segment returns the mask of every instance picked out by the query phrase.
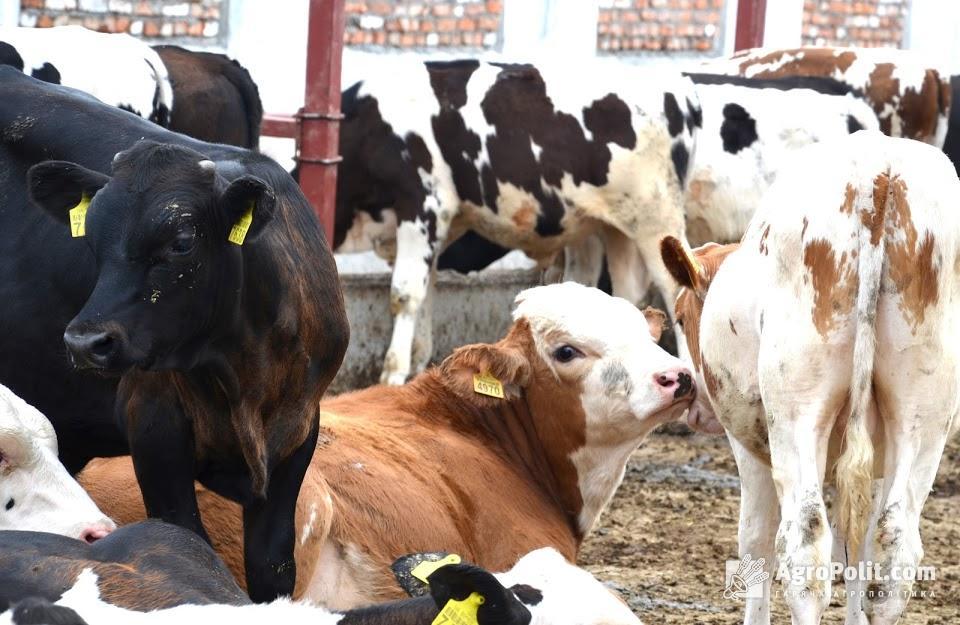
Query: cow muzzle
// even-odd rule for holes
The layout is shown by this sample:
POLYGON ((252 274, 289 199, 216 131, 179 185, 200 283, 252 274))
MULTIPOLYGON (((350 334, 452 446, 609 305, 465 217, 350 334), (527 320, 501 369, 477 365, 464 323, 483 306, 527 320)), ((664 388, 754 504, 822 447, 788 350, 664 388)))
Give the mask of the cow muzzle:
POLYGON ((64 334, 64 341, 74 366, 79 369, 92 369, 106 371, 118 371, 126 368, 128 364, 125 357, 128 341, 125 332, 114 324, 92 325, 79 325, 70 324, 64 334))
POLYGON ((690 401, 695 397, 696 393, 693 375, 687 368, 678 368, 659 372, 654 374, 654 380, 661 393, 675 401, 690 401))

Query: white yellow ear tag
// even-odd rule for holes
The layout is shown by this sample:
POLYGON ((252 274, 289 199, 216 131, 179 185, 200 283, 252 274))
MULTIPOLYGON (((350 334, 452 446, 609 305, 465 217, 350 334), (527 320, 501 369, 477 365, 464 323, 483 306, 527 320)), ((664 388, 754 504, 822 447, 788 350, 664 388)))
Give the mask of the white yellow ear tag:
POLYGON ((483 604, 485 600, 483 596, 476 592, 472 592, 468 597, 463 600, 449 600, 432 623, 432 625, 477 625, 478 621, 477 616, 479 606, 483 604))
POLYGON ((438 569, 451 564, 459 564, 462 558, 456 554, 450 554, 440 560, 436 561, 424 561, 420 563, 412 570, 410 574, 417 579, 427 584, 429 583, 427 578, 438 569))
POLYGON ((68 212, 69 216, 72 237, 76 238, 85 236, 85 221, 88 208, 90 204, 90 199, 85 195, 83 195, 80 202, 68 212))
POLYGON ((254 204, 252 201, 247 210, 233 226, 228 236, 228 241, 238 245, 242 245, 249 229, 252 223, 252 219, 254 204))
POLYGON ((476 393, 502 399, 504 398, 504 393, 503 386, 500 380, 488 373, 473 374, 473 381, 474 389, 476 393))

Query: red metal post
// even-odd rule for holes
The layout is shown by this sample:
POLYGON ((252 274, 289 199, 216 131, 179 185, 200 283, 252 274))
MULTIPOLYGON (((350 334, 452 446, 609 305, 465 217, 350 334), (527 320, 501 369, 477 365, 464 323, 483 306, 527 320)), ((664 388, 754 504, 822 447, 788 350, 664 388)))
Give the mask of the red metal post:
POLYGON ((738 0, 735 41, 735 51, 739 51, 744 49, 762 47, 764 36, 766 5, 766 0, 738 0))
POLYGON ((306 74, 305 105, 298 115, 300 123, 299 148, 300 184, 305 195, 314 207, 331 245, 333 241, 337 164, 340 160, 338 146, 340 111, 342 42, 344 27, 343 0, 310 0, 306 74))

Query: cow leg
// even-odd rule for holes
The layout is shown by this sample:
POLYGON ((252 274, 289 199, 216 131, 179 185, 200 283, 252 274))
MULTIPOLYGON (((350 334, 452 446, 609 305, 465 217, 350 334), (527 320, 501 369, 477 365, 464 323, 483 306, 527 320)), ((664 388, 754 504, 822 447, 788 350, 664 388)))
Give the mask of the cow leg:
POLYGON ((414 373, 424 370, 429 363, 433 352, 432 333, 432 319, 433 305, 435 293, 437 272, 436 268, 437 258, 435 258, 430 271, 427 288, 417 318, 415 326, 411 360, 414 373))
POLYGON ((832 537, 822 492, 829 438, 838 413, 846 400, 850 382, 848 372, 850 355, 848 346, 839 347, 803 337, 803 324, 787 309, 776 306, 766 311, 767 322, 761 342, 759 365, 759 381, 766 412, 773 480, 780 495, 781 518, 775 545, 779 563, 793 573, 784 580, 785 598, 796 625, 814 625, 818 623, 831 598, 831 580, 828 574, 831 567, 832 537))
POLYGON ((876 380, 879 407, 884 429, 884 480, 880 496, 876 497, 865 543, 864 559, 873 563, 887 580, 871 580, 866 583, 866 593, 862 600, 863 609, 871 625, 888 625, 898 621, 910 598, 913 587, 913 579, 897 579, 919 567, 923 554, 919 525, 922 508, 932 487, 954 415, 957 411, 955 374, 944 377, 950 361, 941 354, 926 354, 926 358, 912 360, 910 351, 898 353, 898 358, 884 358, 884 344, 879 344, 878 349, 876 380), (933 374, 906 376, 904 370, 923 371, 933 367, 933 374))
POLYGON ((255 602, 262 603, 271 601, 280 596, 292 596, 296 580, 296 566, 294 555, 296 532, 295 512, 297 500, 303 480, 316 448, 320 422, 316 422, 309 436, 290 456, 280 462, 270 473, 266 499, 255 499, 243 508, 244 540, 244 564, 249 596, 255 602))
MULTIPOLYGON (((626 299, 635 305, 639 305, 648 291, 651 283, 649 272, 643 262, 638 248, 635 241, 617 229, 610 227, 605 227, 603 232, 604 244, 611 281, 613 295, 626 299)), ((668 304, 673 302, 669 300, 668 304)))
POLYGON ((602 272, 604 253, 604 244, 597 235, 590 235, 580 241, 567 246, 564 251, 564 263, 563 280, 576 282, 582 284, 595 287, 598 283, 602 272))
MULTIPOLYGON (((153 400, 139 404, 134 408, 136 412, 128 422, 128 438, 134 469, 142 494, 148 518, 158 518, 193 531, 209 543, 209 538, 202 523, 194 486, 195 472, 195 453, 192 423, 176 411, 170 410, 168 402, 153 400)), ((126 405, 126 398, 119 396, 117 405, 126 405)))
POLYGON ((734 437, 727 435, 736 460, 741 483, 741 496, 738 535, 738 554, 742 561, 748 556, 753 561, 765 560, 763 570, 769 577, 762 582, 762 596, 745 598, 745 625, 768 625, 770 621, 771 584, 774 573, 774 540, 779 520, 779 512, 774 504, 777 496, 770 469, 749 452, 734 437))
MULTIPOLYGON (((432 269, 451 229, 451 224, 456 213, 457 199, 449 189, 437 187, 433 181, 426 181, 426 197, 421 206, 412 206, 410 202, 397 200, 397 215, 417 215, 412 219, 401 218, 397 231, 397 252, 392 277, 390 297, 391 312, 394 318, 393 332, 381 377, 381 383, 400 385, 414 372, 414 346, 420 310, 430 293, 432 269)), ((418 358, 426 364, 432 354, 432 340, 422 340, 418 358), (431 353, 425 353, 425 348, 429 348, 431 353)), ((432 328, 426 328, 421 332, 432 332, 432 328)))

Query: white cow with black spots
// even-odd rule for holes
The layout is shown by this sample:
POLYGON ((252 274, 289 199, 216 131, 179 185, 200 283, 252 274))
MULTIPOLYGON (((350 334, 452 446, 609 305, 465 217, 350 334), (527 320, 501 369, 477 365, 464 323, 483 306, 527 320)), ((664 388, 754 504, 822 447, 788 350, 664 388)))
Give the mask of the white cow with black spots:
POLYGON ((103 102, 129 111, 165 127, 169 126, 173 100, 173 91, 166 67, 156 52, 144 42, 125 34, 109 34, 92 31, 79 26, 64 26, 51 28, 34 28, 0 27, 0 65, 10 65, 38 79, 75 88, 90 94, 103 102))
MULTIPOLYGON (((431 356, 430 299, 436 258, 442 249, 469 229, 505 247, 521 250, 546 266, 566 246, 584 246, 596 234, 604 241, 614 293, 638 304, 651 288, 671 302, 676 286, 659 261, 657 242, 665 235, 684 237, 682 194, 701 114, 691 83, 676 73, 638 73, 629 79, 590 67, 536 68, 531 66, 460 61, 396 65, 344 91, 341 148, 344 160, 339 174, 335 248, 340 252, 374 249, 394 262, 391 296, 394 329, 381 380, 397 385, 425 366, 431 356)), ((585 282, 595 281, 601 267, 594 261, 580 272, 585 282)))

